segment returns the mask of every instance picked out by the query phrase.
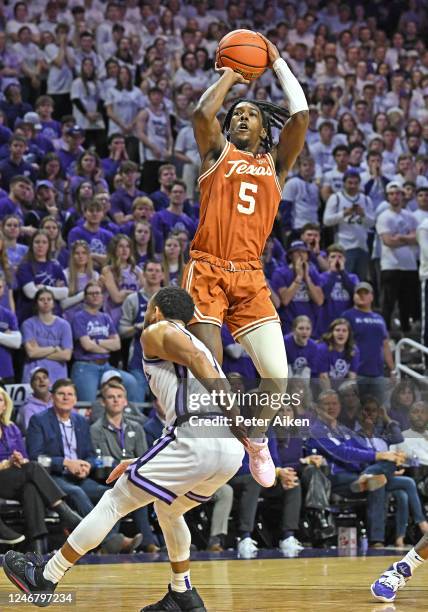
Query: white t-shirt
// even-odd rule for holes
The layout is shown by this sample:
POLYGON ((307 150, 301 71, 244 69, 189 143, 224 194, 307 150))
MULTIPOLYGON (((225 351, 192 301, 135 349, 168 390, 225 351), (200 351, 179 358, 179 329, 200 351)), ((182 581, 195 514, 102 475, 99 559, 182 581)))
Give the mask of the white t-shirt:
POLYGON ((320 202, 319 197, 319 189, 316 184, 303 180, 300 176, 296 176, 286 181, 283 192, 282 199, 292 203, 292 208, 291 212, 292 224, 293 229, 297 229, 302 227, 307 223, 318 223, 318 210, 320 202))
MULTIPOLYGON (((140 110, 146 106, 146 98, 140 89, 134 86, 130 91, 125 89, 119 90, 115 87, 106 93, 106 97, 105 101, 106 105, 112 105, 113 112, 117 118, 127 125, 129 125, 133 121, 140 110)), ((122 133, 121 129, 116 123, 110 119, 109 122, 109 129, 108 134, 110 135, 116 132, 122 133)))
POLYGON ((422 281, 428 279, 428 219, 425 219, 418 227, 416 233, 416 238, 420 248, 420 258, 419 275, 422 281))
MULTIPOLYGON (((60 68, 53 63, 59 52, 59 48, 56 44, 52 43, 45 48, 45 57, 49 66, 49 70, 47 82, 47 94, 65 94, 70 92, 73 80, 73 71, 65 60, 60 68)), ((74 60, 74 51, 69 45, 67 48, 67 55, 74 60)))
MULTIPOLYGON (((93 113, 98 112, 97 105, 101 98, 99 85, 93 82, 88 82, 86 88, 81 78, 78 78, 73 81, 71 89, 71 99, 79 99, 89 113, 93 113)), ((76 107, 73 104, 73 115, 75 118, 77 124, 84 129, 104 129, 105 127, 104 122, 101 116, 94 122, 90 122, 86 116, 76 107)))
POLYGON ((428 431, 422 434, 411 429, 402 432, 404 439, 404 441, 398 444, 391 445, 390 450, 393 451, 404 451, 409 456, 416 455, 422 465, 428 465, 428 431))
MULTIPOLYGON (((417 222, 413 215, 409 211, 403 210, 395 213, 390 207, 380 214, 376 223, 376 231, 380 237, 384 234, 398 235, 399 234, 406 235, 416 230, 417 226, 417 222)), ((386 245, 381 240, 381 270, 401 270, 408 271, 417 270, 416 253, 416 249, 410 245, 406 245, 397 247, 390 247, 386 245)))

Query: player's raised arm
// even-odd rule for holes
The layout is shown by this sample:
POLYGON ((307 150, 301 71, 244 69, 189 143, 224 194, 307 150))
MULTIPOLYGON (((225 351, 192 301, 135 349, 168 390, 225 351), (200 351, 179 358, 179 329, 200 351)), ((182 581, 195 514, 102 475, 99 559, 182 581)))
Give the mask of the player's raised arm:
MULTIPOLYGON (((217 153, 219 155, 225 144, 225 140, 217 115, 222 107, 225 97, 232 86, 238 83, 248 84, 248 82, 239 74, 235 72, 230 68, 225 67, 218 70, 222 74, 219 80, 207 89, 201 97, 193 113, 193 128, 200 155, 203 162, 210 152, 215 160, 217 153)), ((202 164, 202 172, 205 169, 202 164)))
POLYGON ((281 131, 278 144, 272 151, 272 155, 274 159, 280 184, 283 185, 288 172, 293 166, 304 145, 307 129, 309 122, 309 111, 307 101, 303 90, 298 81, 289 68, 284 59, 282 59, 276 46, 260 33, 258 34, 266 41, 271 66, 276 74, 284 92, 289 111, 291 115, 281 131))

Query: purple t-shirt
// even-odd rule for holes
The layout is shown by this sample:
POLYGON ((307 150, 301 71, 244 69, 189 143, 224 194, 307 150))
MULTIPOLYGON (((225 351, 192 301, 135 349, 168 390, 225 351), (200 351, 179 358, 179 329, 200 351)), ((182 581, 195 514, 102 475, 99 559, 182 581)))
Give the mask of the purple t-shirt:
POLYGON ((343 313, 343 317, 347 319, 350 323, 353 331, 354 339, 360 351, 360 364, 357 373, 362 376, 373 377, 380 377, 384 375, 384 353, 383 344, 388 335, 385 322, 381 315, 373 312, 364 312, 356 308, 351 308, 343 313))
MULTIPOLYGON (((56 260, 52 260, 45 262, 35 262, 33 263, 25 261, 19 266, 16 277, 18 289, 22 289, 27 284, 33 282, 37 285, 43 285, 48 287, 63 286, 67 286, 67 282, 61 265, 56 260)), ((34 303, 31 299, 27 298, 21 290, 18 295, 17 312, 19 323, 32 315, 34 303)), ((60 304, 56 301, 55 310, 55 314, 61 314, 60 304)))
POLYGON ((350 359, 346 356, 344 351, 329 350, 327 345, 323 342, 318 345, 318 373, 327 373, 331 379, 343 379, 351 372, 357 373, 358 371, 360 359, 360 352, 357 346, 354 349, 354 353, 350 359))
POLYGON ((315 377, 317 373, 318 361, 318 354, 317 345, 313 340, 309 339, 306 346, 301 346, 296 343, 293 334, 291 333, 284 337, 284 341, 285 345, 288 363, 292 370, 292 376, 301 377, 305 368, 309 368, 311 373, 311 377, 315 377))
MULTIPOLYGON (((3 378, 14 377, 14 372, 11 353, 11 349, 0 345, 0 379, 3 378)), ((0 332, 5 333, 9 331, 18 331, 18 323, 15 314, 10 310, 0 306, 0 332)))
POLYGON ((20 208, 8 197, 4 197, 0 199, 0 219, 2 219, 8 215, 12 214, 18 216, 24 223, 24 216, 20 208))
POLYGON ((317 327, 319 336, 326 332, 331 322, 337 318, 341 317, 343 312, 352 307, 354 289, 359 280, 357 275, 345 272, 341 274, 334 272, 323 272, 320 276, 320 283, 323 290, 325 299, 323 304, 320 308, 317 327))
MULTIPOLYGON (((121 278, 118 286, 119 290, 125 290, 138 291, 140 287, 139 279, 141 274, 141 268, 136 267, 132 271, 130 266, 129 266, 121 271, 121 278)), ((108 293, 104 301, 104 312, 110 315, 115 326, 118 326, 122 313, 122 305, 114 303, 108 293)))
MULTIPOLYGON (((38 316, 33 316, 22 323, 21 329, 24 343, 34 340, 42 347, 51 346, 59 346, 63 349, 72 349, 73 345, 71 327, 69 323, 60 317, 56 317, 51 325, 49 325, 40 320, 38 316)), ((58 379, 67 377, 67 362, 62 362, 51 360, 46 358, 30 360, 27 356, 24 370, 22 382, 26 383, 30 381, 32 370, 37 367, 43 367, 47 369, 49 373, 49 377, 52 384, 58 379)))
MULTIPOLYGON (((280 316, 284 332, 289 333, 292 328, 292 322, 297 316, 304 315, 308 316, 312 322, 314 332, 315 334, 318 314, 320 307, 311 300, 308 289, 307 284, 303 281, 291 301, 286 307, 282 306, 277 310, 280 316)), ((273 289, 277 292, 283 287, 289 287, 292 283, 295 277, 294 271, 288 266, 282 266, 273 273, 271 284, 273 289)), ((314 285, 320 286, 320 280, 319 275, 311 265, 309 272, 310 277, 314 285)))
POLYGON ((111 232, 102 228, 95 232, 91 232, 83 226, 76 226, 68 233, 68 243, 69 247, 78 240, 83 240, 87 242, 90 248, 91 253, 102 255, 106 255, 108 245, 113 236, 111 232))
POLYGON ((155 213, 152 218, 151 221, 155 242, 155 249, 157 253, 161 253, 164 242, 168 236, 173 231, 179 231, 184 230, 189 233, 190 240, 193 239, 196 229, 195 222, 185 213, 177 214, 165 209, 155 213))
POLYGON ((85 309, 73 317, 71 325, 72 325, 73 336, 75 343, 74 356, 75 360, 85 361, 89 361, 108 358, 109 355, 105 353, 93 353, 85 351, 81 345, 79 339, 84 336, 88 336, 92 340, 96 340, 107 339, 118 333, 110 316, 102 312, 92 314, 85 309))
POLYGON ((137 190, 131 196, 124 188, 119 188, 112 194, 111 201, 111 214, 119 213, 121 212, 125 215, 131 214, 133 201, 138 197, 146 196, 147 194, 145 192, 137 190))

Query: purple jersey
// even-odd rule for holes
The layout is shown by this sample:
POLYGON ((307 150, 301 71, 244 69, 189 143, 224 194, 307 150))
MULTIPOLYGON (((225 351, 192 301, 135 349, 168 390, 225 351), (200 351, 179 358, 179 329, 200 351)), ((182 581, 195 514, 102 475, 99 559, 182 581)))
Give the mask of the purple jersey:
MULTIPOLYGON (((32 282, 36 285, 42 285, 47 287, 66 286, 67 284, 62 267, 56 260, 51 260, 46 262, 24 262, 19 266, 16 277, 17 285, 21 290, 18 295, 18 304, 17 309, 18 319, 21 323, 25 319, 30 317, 33 313, 33 301, 25 296, 22 289, 25 285, 32 282)), ((61 309, 59 304, 56 300, 55 309, 55 314, 61 315, 61 309)))
POLYGON ((76 314, 72 320, 72 326, 73 336, 75 343, 75 349, 73 354, 76 361, 89 361, 108 358, 108 354, 104 353, 94 353, 85 351, 82 346, 79 340, 82 336, 87 336, 92 340, 98 340, 107 339, 118 333, 111 318, 108 314, 100 312, 93 314, 84 309, 81 312, 76 314))
POLYGON ((360 357, 360 352, 358 347, 354 347, 353 354, 350 358, 347 356, 344 351, 329 350, 328 346, 323 342, 318 345, 318 373, 327 373, 331 379, 344 379, 350 372, 357 373, 359 367, 360 357))
MULTIPOLYGON (((313 302, 310 297, 308 288, 306 283, 302 281, 298 290, 295 294, 290 302, 286 307, 281 306, 278 311, 283 327, 285 333, 291 332, 293 320, 298 316, 305 315, 311 319, 314 333, 315 333, 318 314, 320 307, 313 302)), ((295 277, 295 272, 288 266, 282 266, 274 272, 271 283, 273 288, 277 293, 281 287, 289 287, 292 283, 295 277)), ((309 274, 314 285, 320 286, 320 279, 318 274, 311 265, 309 269, 309 274)))
POLYGON ((108 245, 113 236, 111 232, 101 228, 95 232, 90 231, 83 226, 76 226, 68 233, 68 243, 69 247, 78 240, 83 240, 88 243, 91 253, 102 255, 106 255, 108 245))
POLYGON ((313 340, 309 339, 307 344, 303 346, 298 345, 295 341, 293 334, 290 333, 284 337, 284 341, 285 345, 288 363, 292 371, 292 376, 299 377, 304 376, 306 368, 310 369, 311 378, 317 375, 318 357, 317 345, 313 340))
POLYGON ((320 282, 324 295, 324 303, 320 308, 317 327, 319 336, 326 332, 331 322, 336 319, 341 317, 343 312, 352 307, 354 289, 359 280, 357 275, 343 271, 342 273, 332 272, 323 272, 320 276, 320 282))
POLYGON ((193 239, 196 229, 195 223, 186 213, 176 214, 166 209, 155 213, 152 218, 151 223, 154 235, 155 243, 155 249, 157 253, 161 253, 164 242, 168 236, 173 231, 180 231, 185 230, 189 235, 191 241, 193 239))
MULTIPOLYGON (((0 379, 5 378, 14 377, 14 372, 11 351, 9 348, 0 345, 0 379)), ((4 333, 18 330, 18 323, 15 314, 10 310, 0 305, 0 332, 4 333)))
POLYGON ((343 317, 347 319, 351 325, 355 341, 360 351, 360 364, 358 370, 359 376, 376 377, 380 377, 384 375, 384 350, 383 345, 388 336, 385 322, 382 316, 373 312, 365 312, 355 308, 351 308, 343 313, 343 317))
MULTIPOLYGON (((30 342, 35 340, 40 347, 54 346, 58 346, 62 349, 73 349, 72 334, 70 324, 60 317, 55 317, 53 324, 45 324, 37 315, 23 321, 21 329, 23 337, 23 343, 30 342)), ((24 370, 22 382, 26 383, 30 381, 32 370, 37 367, 43 367, 48 370, 51 383, 54 383, 58 379, 67 377, 67 362, 61 362, 52 360, 47 358, 35 359, 29 359, 27 356, 24 370)))
MULTIPOLYGON (((121 270, 121 277, 118 286, 118 290, 129 290, 135 292, 140 289, 140 284, 139 280, 141 275, 141 268, 135 267, 133 271, 129 265, 128 267, 121 270)), ((121 315, 121 304, 116 304, 107 293, 104 302, 104 312, 110 315, 116 328, 119 323, 121 315)))

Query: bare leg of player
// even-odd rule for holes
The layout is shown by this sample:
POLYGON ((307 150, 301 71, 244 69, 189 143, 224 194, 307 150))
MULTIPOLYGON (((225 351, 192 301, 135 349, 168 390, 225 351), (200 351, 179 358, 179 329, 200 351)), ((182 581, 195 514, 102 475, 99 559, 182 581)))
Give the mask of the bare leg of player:
POLYGON ((411 578, 415 570, 425 562, 428 558, 428 534, 424 534, 417 544, 399 561, 392 564, 371 586, 371 590, 372 594, 376 600, 384 602, 391 602, 395 600, 398 590, 402 589, 411 578))
MULTIPOLYGON (((264 432, 261 431, 251 436, 257 440, 248 438, 244 441, 244 445, 249 455, 249 465, 251 473, 256 481, 263 487, 271 487, 275 482, 276 478, 275 467, 272 459, 265 439, 264 432)), ((206 323, 197 323, 189 326, 189 331, 205 344, 210 349, 217 361, 221 364, 223 357, 223 350, 221 338, 221 328, 215 325, 206 323)), ((258 364, 254 360, 253 354, 255 355, 254 351, 248 351, 257 369, 260 372, 258 364)), ((252 332, 244 336, 253 338, 252 332)), ((281 334, 284 357, 285 355, 285 350, 281 334)), ((275 345, 271 349, 275 351, 275 345)))
MULTIPOLYGON (((261 390, 270 393, 277 393, 284 394, 287 388, 288 368, 287 359, 281 326, 279 322, 270 322, 238 338, 238 340, 250 356, 262 380, 261 390)), ((278 409, 272 409, 271 405, 267 405, 256 416, 269 423, 276 414, 278 409)), ((267 428, 261 426, 251 428, 250 435, 254 438, 263 437, 267 428)))
POLYGON ((223 360, 223 349, 221 337, 221 329, 219 326, 209 323, 195 323, 188 326, 189 331, 208 347, 219 364, 221 365, 223 360))

